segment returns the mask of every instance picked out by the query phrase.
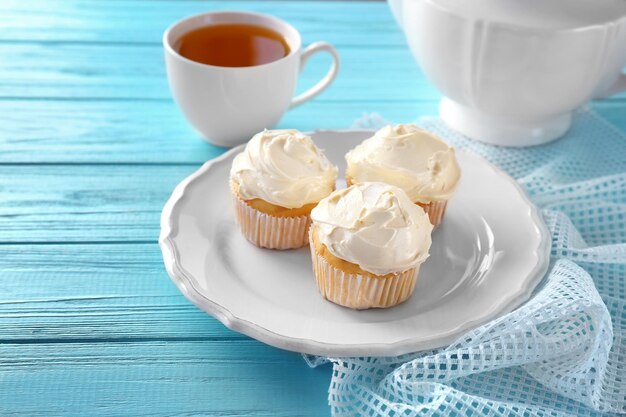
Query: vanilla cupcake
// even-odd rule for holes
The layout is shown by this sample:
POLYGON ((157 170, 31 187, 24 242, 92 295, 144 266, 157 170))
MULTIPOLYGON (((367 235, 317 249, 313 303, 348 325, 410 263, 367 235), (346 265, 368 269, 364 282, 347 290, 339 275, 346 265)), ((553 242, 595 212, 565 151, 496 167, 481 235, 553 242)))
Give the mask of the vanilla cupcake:
POLYGON ((370 138, 364 141, 346 155, 347 165, 346 178, 347 184, 375 181, 384 182, 398 187, 405 191, 411 201, 419 205, 428 213, 431 223, 436 227, 442 221, 448 201, 452 196, 460 179, 460 169, 453 149, 433 134, 420 129, 416 125, 400 125, 383 127, 370 138))
POLYGON ((337 190, 321 201, 311 212, 312 224, 310 234, 310 246, 317 285, 323 297, 337 304, 355 309, 382 308, 394 306, 408 299, 413 293, 420 265, 426 260, 431 244, 431 234, 433 227, 423 209, 411 201, 401 189, 387 184, 371 182, 354 185, 346 189, 337 190))
POLYGON ((315 145, 310 137, 303 134, 296 130, 265 130, 252 138, 241 153, 234 158, 230 174, 230 183, 236 219, 245 237, 254 244, 260 247, 279 249, 298 248, 307 245, 310 220, 310 212, 320 200, 330 194, 334 190, 338 170, 315 145))

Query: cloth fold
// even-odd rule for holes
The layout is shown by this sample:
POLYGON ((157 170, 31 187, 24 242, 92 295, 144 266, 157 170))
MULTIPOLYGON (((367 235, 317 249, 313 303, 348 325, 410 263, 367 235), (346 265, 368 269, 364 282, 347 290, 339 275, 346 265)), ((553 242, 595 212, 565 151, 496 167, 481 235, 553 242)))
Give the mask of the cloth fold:
MULTIPOLYGON (((595 416, 604 413, 626 413, 626 135, 588 109, 577 112, 571 131, 563 139, 544 146, 520 149, 498 147, 474 142, 450 130, 438 118, 422 118, 418 124, 445 139, 450 145, 476 153, 496 164, 519 182, 541 210, 552 237, 552 261, 548 273, 529 301, 515 311, 468 332, 447 348, 389 358, 325 358, 304 356, 311 367, 331 361, 333 370, 329 391, 329 402, 333 415, 401 416, 595 416)), ((388 123, 378 115, 366 115, 354 124, 360 128, 378 128, 388 123)))

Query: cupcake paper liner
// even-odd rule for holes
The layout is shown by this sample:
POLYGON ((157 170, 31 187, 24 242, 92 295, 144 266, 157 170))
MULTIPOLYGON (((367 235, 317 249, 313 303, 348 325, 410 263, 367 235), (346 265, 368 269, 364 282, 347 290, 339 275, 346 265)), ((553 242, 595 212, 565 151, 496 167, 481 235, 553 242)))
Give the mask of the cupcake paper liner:
POLYGON ((305 246, 308 242, 308 231, 310 224, 310 216, 284 217, 277 217, 264 213, 249 206, 231 189, 234 210, 236 219, 244 236, 252 243, 258 247, 281 250, 299 248, 305 246))
POLYGON ((384 308, 391 307, 406 301, 412 294, 416 284, 419 266, 408 270, 389 278, 376 278, 366 275, 347 273, 327 262, 325 258, 318 254, 312 242, 310 243, 314 274, 318 288, 324 298, 336 304, 355 309, 384 308))
POLYGON ((422 207, 428 216, 431 223, 436 228, 441 222, 444 216, 448 202, 447 200, 438 200, 440 201, 435 201, 425 204, 419 203, 415 203, 422 207))

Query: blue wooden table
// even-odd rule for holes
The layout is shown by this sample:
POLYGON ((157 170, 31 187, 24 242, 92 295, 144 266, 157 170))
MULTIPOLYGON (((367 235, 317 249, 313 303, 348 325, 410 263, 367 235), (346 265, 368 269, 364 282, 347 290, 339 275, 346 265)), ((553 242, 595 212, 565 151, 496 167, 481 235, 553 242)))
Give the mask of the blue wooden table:
MULTIPOLYGON (((336 44, 344 64, 334 85, 318 98, 288 113, 279 126, 302 129, 349 127, 362 113, 375 111, 392 121, 410 121, 422 114, 435 114, 439 95, 417 68, 384 2, 261 1, 255 2, 148 1, 4 0, 0 4, 0 415, 113 416, 123 415, 174 416, 218 415, 320 416, 329 414, 326 398, 331 368, 309 369, 299 355, 274 349, 231 331, 190 304, 177 290, 165 273, 157 243, 160 210, 175 185, 205 161, 225 151, 200 141, 178 113, 166 84, 160 40, 163 30, 173 21, 190 14, 217 9, 244 9, 274 14, 289 21, 302 32, 304 44, 323 39, 336 44)), ((626 128, 624 96, 592 104, 598 112, 622 128, 626 128)), ((300 91, 322 76, 330 60, 321 55, 310 62, 301 78, 300 91)))

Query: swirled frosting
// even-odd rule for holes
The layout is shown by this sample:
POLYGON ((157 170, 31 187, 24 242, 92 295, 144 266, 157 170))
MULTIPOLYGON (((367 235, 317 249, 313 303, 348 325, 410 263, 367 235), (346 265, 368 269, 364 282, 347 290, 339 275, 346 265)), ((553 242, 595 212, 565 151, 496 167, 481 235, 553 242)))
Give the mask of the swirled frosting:
POLYGON ((346 174, 356 183, 371 181, 379 181, 394 185, 404 190, 413 202, 428 203, 434 200, 447 200, 452 196, 460 177, 460 169, 456 159, 454 149, 430 133, 420 129, 416 125, 400 124, 395 126, 388 126, 381 129, 372 137, 364 141, 346 155, 348 166, 346 174))
POLYGON ((362 269, 377 275, 383 275, 394 272, 402 272, 418 265, 426 259, 431 245, 431 234, 433 227, 423 209, 412 202, 400 188, 391 185, 371 182, 354 185, 346 189, 337 190, 323 200, 311 211, 311 216, 318 240, 336 257, 358 265, 362 269))
POLYGON ((298 208, 311 203, 316 203, 334 190, 338 170, 315 145, 311 138, 296 130, 265 130, 252 138, 241 153, 236 156, 231 167, 230 176, 231 181, 237 184, 240 197, 246 200, 259 198, 275 205, 288 208, 298 208))

